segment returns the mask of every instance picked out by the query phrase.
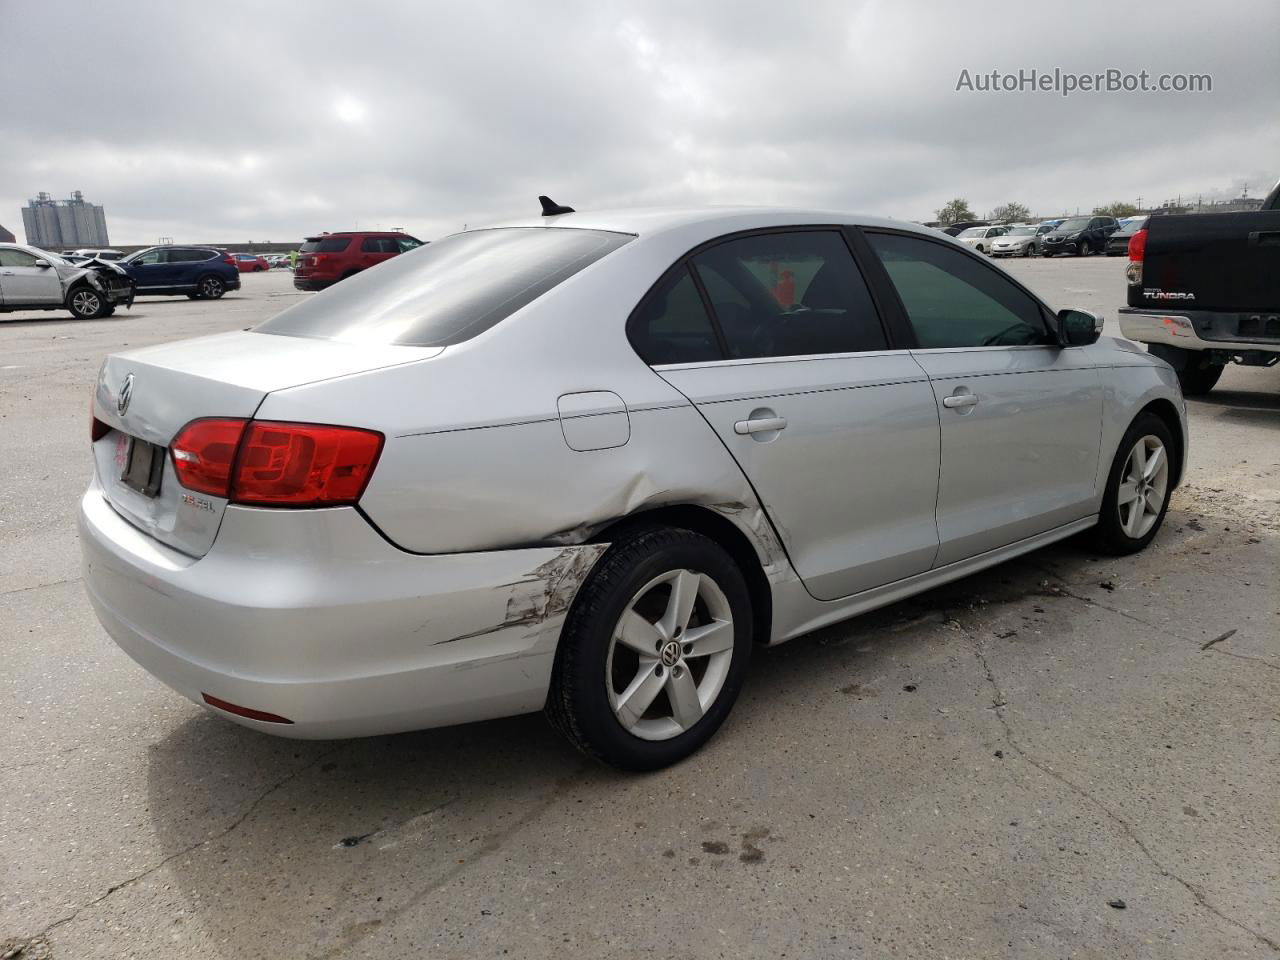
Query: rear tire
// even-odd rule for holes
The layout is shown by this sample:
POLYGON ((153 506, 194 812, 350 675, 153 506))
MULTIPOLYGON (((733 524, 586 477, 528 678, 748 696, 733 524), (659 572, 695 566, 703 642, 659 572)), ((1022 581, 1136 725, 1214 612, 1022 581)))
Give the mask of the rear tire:
POLYGON ((1189 357, 1184 367, 1177 374, 1184 396, 1203 396, 1211 391, 1222 375, 1225 365, 1206 362, 1198 356, 1189 357))
POLYGON ((1172 436, 1164 420, 1151 413, 1141 413, 1132 423, 1119 444, 1109 474, 1094 538, 1099 550, 1116 555, 1131 554, 1144 549, 1156 535, 1162 525, 1173 489, 1174 466, 1170 459, 1175 450, 1172 436))
POLYGON ((226 291, 226 284, 222 279, 214 275, 207 275, 198 280, 196 298, 216 300, 222 297, 226 291))
POLYGON ((550 722, 585 754, 621 769, 641 771, 666 767, 695 752, 714 734, 728 714, 742 686, 750 658, 753 632, 752 607, 743 573, 720 545, 700 534, 679 528, 641 527, 614 541, 577 594, 561 634, 546 710, 550 722))

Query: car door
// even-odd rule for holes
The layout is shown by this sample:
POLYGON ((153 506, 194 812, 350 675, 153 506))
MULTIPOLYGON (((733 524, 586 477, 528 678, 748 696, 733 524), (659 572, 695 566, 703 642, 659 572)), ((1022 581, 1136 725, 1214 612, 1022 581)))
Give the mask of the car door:
POLYGON ((168 265, 166 261, 167 248, 157 247, 142 252, 127 262, 126 267, 136 282, 136 289, 139 294, 158 292, 168 286, 168 265))
POLYGON ((629 327, 633 343, 656 371, 694 403, 753 485, 808 592, 822 601, 839 598, 929 570, 938 547, 935 519, 939 434, 935 401, 925 373, 905 349, 893 349, 873 299, 839 228, 758 232, 727 239, 701 249, 672 269, 637 310, 629 327))
POLYGON ((49 261, 45 259, 46 266, 36 266, 42 258, 24 250, 7 248, 0 250, 0 301, 7 306, 18 304, 44 305, 61 303, 63 299, 61 280, 49 261))
POLYGON ((170 247, 165 252, 164 260, 166 268, 165 272, 166 282, 171 286, 177 288, 194 288, 196 284, 196 274, 199 264, 199 260, 203 258, 203 252, 189 248, 170 247))
POLYGON ((915 234, 868 230, 865 234, 892 283, 919 346, 911 353, 930 376, 941 426, 941 456, 937 513, 940 547, 935 565, 942 566, 1019 541, 1094 513, 1103 402, 1102 378, 1082 349, 1060 346, 1043 306, 999 269, 952 246, 915 234))
POLYGON ((360 260, 362 270, 376 265, 396 255, 400 252, 399 246, 394 238, 388 237, 375 236, 373 237, 366 237, 362 240, 360 248, 360 260))

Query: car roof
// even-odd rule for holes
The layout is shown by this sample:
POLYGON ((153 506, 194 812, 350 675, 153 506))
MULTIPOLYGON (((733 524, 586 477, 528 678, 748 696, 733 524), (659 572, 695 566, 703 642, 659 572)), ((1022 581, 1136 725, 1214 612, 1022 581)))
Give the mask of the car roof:
POLYGON ((355 230, 353 231, 330 231, 319 234, 305 236, 303 240, 320 240, 327 236, 411 236, 401 231, 375 231, 355 230))
POLYGON ((705 233, 708 239, 734 232, 774 227, 843 224, 899 229, 936 237, 937 230, 913 223, 841 211, 795 208, 746 206, 740 207, 709 206, 685 208, 624 208, 577 212, 546 217, 535 215, 520 219, 490 223, 470 228, 469 232, 473 230, 519 227, 566 227, 623 233, 643 237, 674 231, 705 233))

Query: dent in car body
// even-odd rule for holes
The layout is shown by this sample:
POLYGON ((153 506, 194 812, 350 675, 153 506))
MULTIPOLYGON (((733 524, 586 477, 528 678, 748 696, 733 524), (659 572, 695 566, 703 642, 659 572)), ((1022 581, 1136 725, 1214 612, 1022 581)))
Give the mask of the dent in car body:
POLYGON ((567 547, 555 556, 531 569, 526 577, 494 588, 506 593, 505 617, 500 623, 439 641, 435 644, 456 642, 514 627, 540 625, 552 617, 567 613, 572 600, 600 557, 608 548, 609 544, 587 544, 576 547, 567 547))

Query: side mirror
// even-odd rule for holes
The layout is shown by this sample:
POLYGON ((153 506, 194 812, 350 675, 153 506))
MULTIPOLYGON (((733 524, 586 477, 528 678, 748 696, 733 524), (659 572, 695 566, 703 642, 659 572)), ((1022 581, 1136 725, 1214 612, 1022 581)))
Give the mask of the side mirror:
POLYGON ((35 259, 34 266, 44 269, 50 268, 51 266, 50 262, 44 259, 35 259))
POLYGON ((1061 332, 1062 342, 1067 346, 1083 346, 1095 343, 1102 333, 1104 322, 1102 317, 1088 311, 1073 309, 1064 309, 1057 313, 1061 332))

